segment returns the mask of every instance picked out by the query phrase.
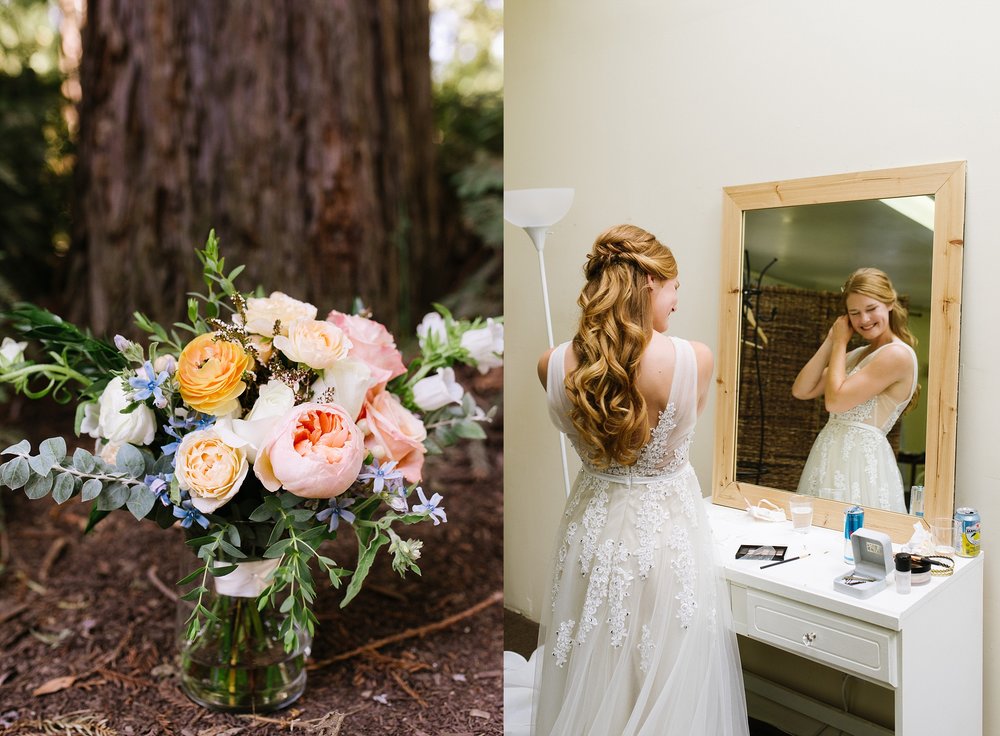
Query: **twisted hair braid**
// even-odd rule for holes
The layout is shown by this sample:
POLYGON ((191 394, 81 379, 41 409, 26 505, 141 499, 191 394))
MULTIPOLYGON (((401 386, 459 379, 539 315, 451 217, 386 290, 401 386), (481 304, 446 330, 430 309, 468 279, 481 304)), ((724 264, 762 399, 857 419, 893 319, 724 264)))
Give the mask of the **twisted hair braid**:
POLYGON ((649 436, 646 401, 637 389, 636 382, 640 361, 653 331, 648 276, 665 280, 677 278, 677 266, 671 251, 647 231, 632 225, 616 225, 598 236, 584 266, 587 281, 578 299, 581 310, 580 322, 572 343, 579 365, 564 381, 571 405, 570 418, 583 443, 593 449, 590 461, 596 468, 605 468, 613 462, 623 465, 633 465, 649 436))

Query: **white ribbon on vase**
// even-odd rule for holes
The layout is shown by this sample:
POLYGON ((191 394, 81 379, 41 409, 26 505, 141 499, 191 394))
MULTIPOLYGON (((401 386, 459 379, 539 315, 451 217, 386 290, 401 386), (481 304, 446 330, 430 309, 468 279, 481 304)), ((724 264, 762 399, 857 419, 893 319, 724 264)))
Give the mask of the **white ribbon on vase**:
MULTIPOLYGON (((240 562, 236 563, 236 569, 226 575, 218 577, 213 577, 217 594, 233 597, 256 598, 270 585, 272 574, 280 562, 280 558, 240 562)), ((228 566, 235 563, 213 561, 213 567, 221 567, 228 566)))

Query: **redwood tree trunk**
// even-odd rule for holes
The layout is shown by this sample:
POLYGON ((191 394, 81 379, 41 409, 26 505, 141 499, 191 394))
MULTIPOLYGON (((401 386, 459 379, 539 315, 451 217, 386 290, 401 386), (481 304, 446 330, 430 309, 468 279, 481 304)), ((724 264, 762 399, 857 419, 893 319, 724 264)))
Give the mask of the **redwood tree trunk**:
POLYGON ((246 263, 244 291, 258 284, 315 303, 323 315, 328 308, 348 309, 358 295, 392 328, 409 328, 420 315, 415 311, 446 290, 457 260, 436 242, 440 214, 435 182, 427 0, 90 0, 83 38, 75 255, 69 289, 75 318, 89 323, 99 335, 123 331, 137 308, 166 323, 183 315, 187 291, 199 288, 199 265, 192 249, 203 244, 210 227, 217 229, 228 264, 246 263))

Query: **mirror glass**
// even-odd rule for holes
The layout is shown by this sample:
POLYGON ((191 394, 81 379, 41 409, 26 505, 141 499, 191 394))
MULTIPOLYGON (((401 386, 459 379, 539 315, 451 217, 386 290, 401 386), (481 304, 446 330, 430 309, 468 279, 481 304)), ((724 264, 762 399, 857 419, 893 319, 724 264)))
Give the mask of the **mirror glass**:
MULTIPOLYGON (((724 188, 720 332, 717 360, 716 441, 712 493, 714 502, 740 508, 766 498, 788 509, 813 442, 829 418, 822 398, 799 400, 790 395, 795 376, 820 346, 840 311, 841 286, 858 267, 875 267, 887 273, 909 314, 909 327, 917 339, 917 381, 920 393, 914 408, 896 422, 888 436, 888 467, 897 459, 904 492, 912 485, 924 485, 925 516, 950 516, 953 510, 964 217, 965 162, 935 164, 729 187, 724 188)), ((866 512, 865 525, 888 532, 895 542, 905 541, 912 533, 913 517, 875 507, 866 512)), ((842 530, 846 503, 822 497, 815 498, 814 524, 842 530)), ((855 334, 847 350, 868 344, 855 334)))
MULTIPOLYGON (((828 418, 822 397, 804 401, 793 398, 791 388, 797 374, 821 344, 840 310, 841 288, 848 275, 860 267, 875 267, 887 273, 908 313, 909 328, 917 339, 918 384, 927 384, 934 213, 934 196, 923 195, 915 197, 804 205, 744 212, 744 246, 741 317, 742 323, 736 441, 736 479, 792 492, 796 491, 812 444, 828 418)), ((923 483, 927 428, 926 399, 917 399, 886 437, 900 468, 907 509, 910 486, 923 483)), ((856 334, 847 349, 866 345, 856 334)))

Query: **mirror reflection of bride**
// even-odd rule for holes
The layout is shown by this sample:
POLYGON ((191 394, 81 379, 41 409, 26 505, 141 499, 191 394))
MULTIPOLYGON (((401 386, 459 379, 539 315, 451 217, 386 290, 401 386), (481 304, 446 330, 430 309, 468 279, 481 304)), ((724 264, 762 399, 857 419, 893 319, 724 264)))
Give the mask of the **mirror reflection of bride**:
POLYGON ((843 286, 841 302, 844 314, 837 318, 819 348, 798 374, 791 390, 794 398, 806 400, 823 397, 831 417, 814 442, 798 485, 798 493, 898 512, 906 513, 902 480, 894 454, 886 436, 904 411, 915 406, 918 390, 916 341, 907 325, 907 314, 887 274, 876 268, 862 268, 852 273, 843 286), (848 353, 847 344, 856 332, 868 343, 848 353))

